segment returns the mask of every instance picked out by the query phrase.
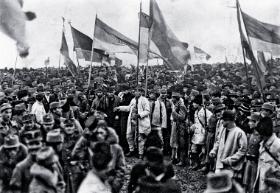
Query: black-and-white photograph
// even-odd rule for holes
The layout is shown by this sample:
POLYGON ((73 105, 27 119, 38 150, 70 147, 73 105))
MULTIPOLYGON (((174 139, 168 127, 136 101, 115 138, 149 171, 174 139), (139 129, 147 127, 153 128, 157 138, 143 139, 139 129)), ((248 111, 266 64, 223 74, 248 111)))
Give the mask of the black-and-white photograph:
POLYGON ((0 193, 276 193, 280 192, 280 1, 273 0, 52 0, 0 0, 0 193))

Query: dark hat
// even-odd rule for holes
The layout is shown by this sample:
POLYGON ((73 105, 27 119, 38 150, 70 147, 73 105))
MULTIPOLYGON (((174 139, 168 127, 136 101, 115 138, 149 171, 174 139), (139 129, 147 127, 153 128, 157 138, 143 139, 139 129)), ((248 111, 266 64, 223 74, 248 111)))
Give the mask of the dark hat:
POLYGON ((28 96, 28 90, 19 90, 17 94, 18 98, 19 99, 24 98, 22 97, 28 96))
POLYGON ((149 147, 146 152, 146 155, 145 155, 148 161, 151 162, 155 162, 162 163, 163 161, 163 157, 164 159, 162 151, 159 148, 155 147, 149 147))
POLYGON ((0 111, 1 113, 6 110, 8 109, 12 109, 12 106, 8 103, 3 103, 0 107, 0 111))
POLYGON ((3 147, 6 148, 14 148, 20 146, 19 137, 16 135, 9 135, 4 138, 4 142, 3 147))
POLYGON ((58 161, 58 157, 56 156, 55 152, 52 147, 44 147, 40 149, 37 153, 36 158, 38 162, 53 163, 57 162, 58 161))
POLYGON ((263 104, 261 108, 262 109, 268 110, 272 112, 274 112, 275 108, 276 107, 272 104, 268 102, 267 102, 263 104))
POLYGON ((232 182, 233 172, 228 170, 222 170, 221 172, 217 173, 212 173, 212 172, 207 175, 207 188, 205 192, 206 193, 220 193, 229 192, 232 188, 233 184, 232 182))
POLYGON ((258 121, 261 119, 261 114, 258 112, 252 112, 250 116, 247 117, 249 120, 258 121))
POLYGON ((49 143, 61 143, 63 142, 63 138, 59 130, 52 130, 47 133, 46 142, 49 143))
POLYGON ((43 117, 43 121, 42 124, 50 124, 54 123, 54 119, 52 115, 49 113, 47 115, 46 113, 43 117))
POLYGON ((235 113, 234 112, 230 110, 227 110, 223 112, 222 119, 225 121, 234 121, 235 119, 235 113))
POLYGON ((195 96, 195 97, 193 101, 193 103, 195 103, 199 105, 202 105, 203 102, 202 95, 199 95, 195 96))
POLYGON ((74 120, 72 119, 67 119, 64 121, 64 125, 67 126, 73 126, 74 124, 74 120))
POLYGON ((35 119, 35 115, 33 114, 29 114, 31 113, 23 115, 22 120, 23 123, 25 123, 29 121, 34 121, 35 119))
POLYGON ((59 102, 54 102, 50 103, 50 109, 54 109, 57 108, 62 107, 61 103, 59 102))
POLYGON ((269 137, 270 136, 273 134, 273 123, 271 118, 269 117, 264 117, 263 119, 262 117, 257 125, 256 129, 260 135, 269 137))

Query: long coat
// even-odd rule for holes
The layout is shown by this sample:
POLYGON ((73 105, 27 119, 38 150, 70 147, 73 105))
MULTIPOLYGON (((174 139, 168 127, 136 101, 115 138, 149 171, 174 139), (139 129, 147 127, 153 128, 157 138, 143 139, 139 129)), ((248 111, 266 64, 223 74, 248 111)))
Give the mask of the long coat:
MULTIPOLYGON (((139 126, 138 129, 139 129, 139 133, 145 134, 146 136, 150 133, 151 129, 150 118, 149 119, 150 109, 150 105, 148 99, 142 96, 140 96, 138 100, 138 113, 140 116, 139 123, 138 121, 139 126)), ((128 106, 120 106, 120 111, 124 111, 129 112, 128 120, 127 125, 127 133, 130 133, 131 131, 131 117, 133 110, 136 105, 136 100, 137 99, 133 98, 128 106)))
POLYGON ((260 145, 259 154, 258 167, 256 180, 254 184, 254 189, 256 192, 260 192, 268 189, 268 186, 265 181, 266 180, 266 176, 268 173, 268 171, 274 172, 276 171, 280 171, 280 166, 267 152, 264 147, 266 146, 267 147, 269 152, 279 161, 280 161, 280 139, 275 136, 277 135, 273 134, 264 144, 263 140, 260 145))
POLYGON ((218 139, 215 143, 213 149, 210 151, 217 155, 216 168, 217 169, 228 169, 232 170, 236 172, 240 171, 242 169, 243 163, 247 149, 247 138, 245 132, 238 127, 234 127, 228 131, 228 135, 226 141, 225 140, 226 128, 223 128, 219 135, 218 139), (222 161, 223 159, 224 163, 222 161))

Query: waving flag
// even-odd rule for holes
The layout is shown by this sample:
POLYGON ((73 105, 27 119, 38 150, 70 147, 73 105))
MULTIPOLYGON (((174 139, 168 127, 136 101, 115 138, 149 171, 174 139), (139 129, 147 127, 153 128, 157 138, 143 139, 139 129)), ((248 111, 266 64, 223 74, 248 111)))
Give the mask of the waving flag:
POLYGON ((196 56, 197 57, 203 59, 209 60, 211 57, 210 55, 201 49, 195 46, 194 47, 194 52, 196 56))
POLYGON ((190 54, 189 52, 172 31, 167 25, 161 12, 158 5, 155 0, 151 0, 150 3, 150 16, 152 20, 151 35, 151 39, 155 44, 158 48, 162 56, 162 57, 166 58, 167 63, 171 69, 180 69, 184 67, 188 62, 190 58, 190 54))
MULTIPOLYGON (((91 59, 91 53, 93 40, 88 36, 78 30, 71 25, 71 29, 74 45, 74 49, 76 52, 78 60, 79 59, 85 59, 86 61, 90 61, 91 59)), ((108 57, 109 55, 104 52, 106 51, 98 49, 94 49, 92 60, 94 62, 102 62, 102 58, 104 57, 108 57)))
POLYGON ((149 40, 150 42, 150 29, 149 31, 150 25, 150 21, 149 16, 144 13, 141 10, 140 15, 140 22, 139 39, 139 64, 142 65, 146 65, 148 60, 149 40))
POLYGON ((136 42, 129 38, 125 36, 102 21, 98 18, 97 17, 95 23, 94 38, 95 36, 94 48, 96 48, 104 50, 109 53, 124 53, 137 54, 138 45, 137 42, 136 42))
POLYGON ((66 40, 64 31, 63 30, 62 37, 62 41, 61 45, 60 52, 63 56, 64 58, 64 63, 74 78, 78 73, 77 68, 76 66, 69 56, 69 52, 68 47, 66 40))
POLYGON ((280 26, 278 26, 266 23, 259 21, 256 19, 243 12, 241 12, 246 29, 248 34, 247 34, 250 39, 251 44, 253 49, 256 50, 265 52, 269 52, 273 55, 279 56, 280 54, 280 26))

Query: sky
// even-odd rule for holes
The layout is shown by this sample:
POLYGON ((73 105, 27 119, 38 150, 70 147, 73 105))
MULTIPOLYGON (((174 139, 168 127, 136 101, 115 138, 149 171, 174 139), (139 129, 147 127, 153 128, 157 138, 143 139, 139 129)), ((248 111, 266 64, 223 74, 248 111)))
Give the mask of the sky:
MULTIPOLYGON (((49 57, 51 66, 57 67, 59 64, 59 51, 61 42, 62 24, 62 16, 66 18, 65 29, 71 57, 76 61, 74 53, 72 51, 73 42, 68 22, 71 21, 72 26, 91 37, 94 30, 94 23, 96 15, 106 23, 130 38, 138 40, 138 15, 140 4, 140 0, 38 0, 25 0, 23 9, 26 11, 32 11, 36 13, 37 18, 31 22, 27 22, 27 31, 28 41, 30 45, 30 55, 25 59, 18 58, 17 63, 17 68, 26 67, 31 67, 35 68, 44 66, 44 60, 49 57)), ((192 46, 197 46, 209 53, 212 56, 208 63, 224 62, 226 56, 229 62, 233 62, 242 61, 241 47, 236 16, 236 9, 230 7, 235 6, 235 0, 157 0, 166 22, 181 41, 187 42, 192 46)), ((243 11, 256 18, 264 22, 280 25, 280 1, 276 0, 239 0, 243 11)), ((0 32, 0 68, 6 67, 10 68, 14 67, 17 54, 16 49, 15 42, 0 32)), ((135 64, 137 59, 136 56, 124 54, 120 55, 116 55, 122 59, 124 64, 135 64)), ((142 0, 144 12, 149 13, 149 0, 142 0)))

